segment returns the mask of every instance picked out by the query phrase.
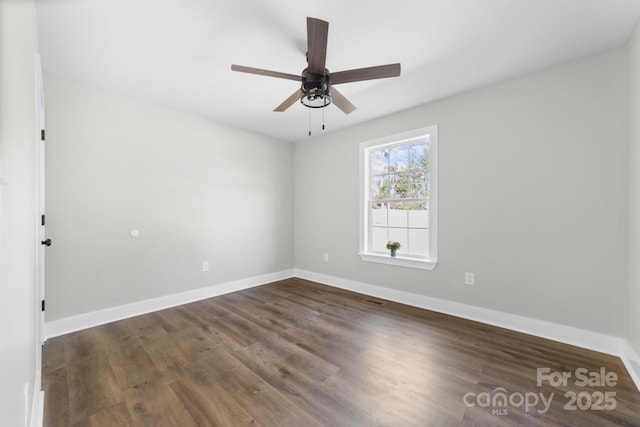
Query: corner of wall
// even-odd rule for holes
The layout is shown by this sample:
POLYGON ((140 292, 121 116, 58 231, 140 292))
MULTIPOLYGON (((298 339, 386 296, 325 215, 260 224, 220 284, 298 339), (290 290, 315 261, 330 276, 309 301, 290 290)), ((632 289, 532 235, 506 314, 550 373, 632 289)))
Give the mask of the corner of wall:
POLYGON ((640 267, 637 260, 640 255, 640 221, 637 217, 640 213, 640 161, 640 121, 637 117, 640 113, 640 21, 636 26, 627 43, 627 137, 625 197, 626 257, 625 284, 626 282, 624 316, 624 336, 625 344, 623 360, 640 391, 640 334, 640 267))

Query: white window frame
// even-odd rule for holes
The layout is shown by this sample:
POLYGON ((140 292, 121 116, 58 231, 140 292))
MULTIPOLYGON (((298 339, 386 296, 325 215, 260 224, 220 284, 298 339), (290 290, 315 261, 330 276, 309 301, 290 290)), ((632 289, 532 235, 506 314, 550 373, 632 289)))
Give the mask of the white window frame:
POLYGON ((360 242, 359 255, 363 261, 387 264, 404 267, 432 270, 436 267, 438 260, 437 236, 438 232, 437 222, 438 188, 438 129, 436 125, 426 127, 359 143, 359 211, 360 225, 359 238, 360 242), (423 258, 404 256, 399 251, 398 256, 394 257, 370 251, 369 238, 369 228, 370 181, 369 152, 383 147, 416 141, 429 137, 429 191, 428 200, 429 222, 428 244, 429 250, 428 256, 423 258))

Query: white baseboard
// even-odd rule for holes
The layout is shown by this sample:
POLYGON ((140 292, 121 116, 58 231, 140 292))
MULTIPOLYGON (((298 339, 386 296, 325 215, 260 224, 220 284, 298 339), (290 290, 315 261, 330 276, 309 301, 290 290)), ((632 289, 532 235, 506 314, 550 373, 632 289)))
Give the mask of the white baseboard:
POLYGON ((296 277, 400 303, 407 305, 434 311, 537 336, 621 357, 623 342, 621 338, 550 322, 465 304, 398 290, 313 272, 295 269, 296 277))
POLYGON ((245 289, 288 278, 293 277, 293 270, 285 270, 279 272, 271 273, 193 290, 165 296, 128 304, 51 321, 45 322, 45 339, 54 337, 119 320, 205 299, 245 289))
POLYGON ((41 390, 42 386, 42 379, 40 370, 36 370, 34 377, 35 378, 33 388, 31 391, 32 393, 31 405, 28 420, 25 420, 25 426, 32 427, 42 427, 44 419, 44 391, 41 390))
POLYGON ((31 415, 31 420, 30 427, 42 427, 44 423, 44 398, 45 392, 41 390, 34 394, 34 408, 31 415))
POLYGON ((640 356, 633 348, 629 342, 626 340, 624 341, 623 352, 621 358, 626 368, 634 382, 639 392, 640 390, 640 356))

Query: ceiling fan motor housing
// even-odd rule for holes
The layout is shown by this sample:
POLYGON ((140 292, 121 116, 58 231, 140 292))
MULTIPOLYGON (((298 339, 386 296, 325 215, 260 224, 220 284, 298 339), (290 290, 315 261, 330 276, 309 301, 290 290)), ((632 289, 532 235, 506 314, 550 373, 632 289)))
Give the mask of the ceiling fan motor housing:
POLYGON ((302 94, 301 99, 301 103, 310 108, 323 108, 331 103, 330 82, 327 76, 330 72, 325 68, 325 75, 314 74, 305 69, 302 73, 302 81, 301 90, 302 94))

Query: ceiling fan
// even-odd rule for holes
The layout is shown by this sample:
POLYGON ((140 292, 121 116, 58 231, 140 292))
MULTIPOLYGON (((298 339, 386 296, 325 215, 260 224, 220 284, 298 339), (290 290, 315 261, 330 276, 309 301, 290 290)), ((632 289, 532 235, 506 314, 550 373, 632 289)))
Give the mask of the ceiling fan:
POLYGON ((399 76, 401 68, 399 63, 349 70, 332 73, 325 66, 328 35, 328 22, 315 18, 307 17, 307 57, 308 67, 303 70, 301 75, 297 75, 255 68, 237 65, 231 65, 231 70, 236 71, 292 80, 301 82, 301 87, 273 110, 277 112, 283 112, 293 105, 298 100, 304 105, 310 108, 323 108, 333 103, 347 115, 357 108, 337 90, 333 86, 339 84, 399 76))

